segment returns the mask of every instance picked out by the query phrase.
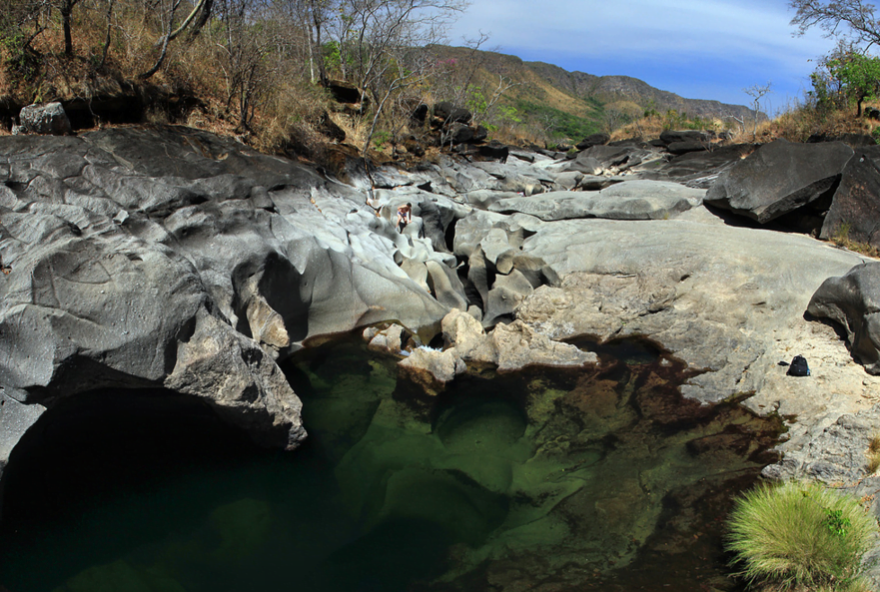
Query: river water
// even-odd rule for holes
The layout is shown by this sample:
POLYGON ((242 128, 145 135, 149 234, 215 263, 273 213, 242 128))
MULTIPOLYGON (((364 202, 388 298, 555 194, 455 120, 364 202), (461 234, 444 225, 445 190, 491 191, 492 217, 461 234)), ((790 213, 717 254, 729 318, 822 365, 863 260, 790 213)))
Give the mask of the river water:
POLYGON ((162 391, 98 392, 80 396, 46 414, 16 450, 7 469, 0 535, 0 583, 11 592, 164 592, 283 591, 322 592, 652 590, 741 590, 740 584, 728 578, 722 546, 723 522, 735 494, 750 486, 773 456, 766 452, 780 432, 777 419, 758 419, 733 402, 710 407, 683 400, 677 390, 689 371, 644 343, 600 347, 601 365, 585 370, 534 369, 498 375, 490 368, 476 368, 433 398, 398 377, 394 358, 368 352, 360 341, 351 337, 311 349, 286 364, 285 372, 304 403, 304 420, 311 437, 293 454, 260 450, 199 403, 162 391))

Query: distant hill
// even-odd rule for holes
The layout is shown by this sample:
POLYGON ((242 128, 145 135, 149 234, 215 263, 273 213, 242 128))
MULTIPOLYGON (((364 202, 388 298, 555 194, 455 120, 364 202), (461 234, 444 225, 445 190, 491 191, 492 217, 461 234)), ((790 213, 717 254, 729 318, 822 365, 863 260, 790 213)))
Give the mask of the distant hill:
POLYGON ((552 85, 565 90, 576 96, 591 97, 605 103, 620 101, 631 101, 644 108, 653 102, 654 108, 661 112, 671 109, 693 116, 698 116, 706 118, 731 116, 753 118, 753 110, 745 106, 726 104, 713 100, 691 99, 684 98, 674 93, 657 89, 641 80, 626 76, 597 76, 577 71, 569 72, 557 66, 541 62, 523 62, 524 66, 532 70, 552 85))
POLYGON ((689 117, 700 117, 706 119, 732 117, 752 119, 753 111, 746 106, 725 104, 718 101, 684 98, 674 93, 654 88, 642 80, 625 76, 597 76, 578 71, 569 72, 558 66, 541 62, 526 62, 515 56, 460 47, 435 46, 431 49, 440 57, 476 66, 475 82, 488 90, 497 86, 500 75, 515 84, 505 95, 504 103, 512 106, 533 124, 540 127, 543 121, 553 120, 554 136, 575 141, 608 126, 610 107, 634 117, 651 108, 661 114, 674 110, 689 117))

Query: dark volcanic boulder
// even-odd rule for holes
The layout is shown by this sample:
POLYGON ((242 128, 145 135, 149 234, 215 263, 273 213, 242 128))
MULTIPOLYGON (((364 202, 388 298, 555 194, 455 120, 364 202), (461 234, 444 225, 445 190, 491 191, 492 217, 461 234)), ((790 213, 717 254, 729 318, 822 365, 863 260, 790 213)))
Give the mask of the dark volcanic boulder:
POLYGON ((673 158, 659 167, 649 172, 643 173, 643 177, 674 181, 704 188, 708 188, 723 171, 735 165, 755 150, 755 146, 750 144, 743 144, 715 148, 709 151, 690 152, 673 158))
POLYGON ((828 278, 814 294, 806 311, 815 317, 828 319, 837 323, 846 331, 853 356, 864 365, 869 373, 876 375, 880 374, 880 263, 874 262, 859 265, 851 269, 845 276, 828 278))
POLYGON ((576 145, 576 148, 581 151, 590 148, 594 146, 607 144, 610 140, 610 135, 606 133, 597 133, 587 137, 576 145))
POLYGON ((832 203, 823 223, 820 236, 824 239, 829 239, 838 234, 843 234, 853 240, 880 246, 880 146, 857 150, 844 169, 839 187, 834 195, 832 203))
POLYGON ((411 120, 417 124, 423 124, 426 120, 429 110, 429 106, 423 103, 417 106, 413 111, 410 116, 411 120))
POLYGON ((707 146, 704 142, 696 141, 684 141, 680 142, 675 142, 671 143, 667 146, 667 150, 672 154, 679 155, 694 152, 707 151, 707 146))
POLYGON ((470 122, 472 118, 472 113, 465 109, 456 106, 450 102, 441 102, 434 105, 434 116, 441 119, 446 123, 461 123, 466 124, 470 122))
POLYGON ((463 123, 452 123, 444 133, 444 143, 448 143, 459 144, 468 143, 474 140, 475 136, 475 132, 473 128, 463 123))
POLYGON ((708 135, 704 132, 696 130, 666 130, 661 133, 660 140, 667 146, 674 143, 685 142, 704 142, 708 140, 708 135))
POLYGON ((722 174, 708 192, 705 202, 753 219, 763 224, 817 201, 827 206, 840 179, 841 172, 853 154, 852 149, 841 143, 799 144, 779 140, 763 146, 722 174))
POLYGON ((566 171, 582 173, 588 175, 598 175, 603 171, 604 167, 595 157, 589 155, 587 151, 583 151, 576 156, 566 167, 566 171))
POLYGON ((483 157, 505 162, 510 154, 509 147, 501 143, 496 140, 492 140, 487 144, 479 147, 479 154, 483 157))
POLYGON ((577 171, 589 175, 595 175, 608 168, 615 167, 622 169, 630 167, 639 163, 646 151, 631 145, 616 146, 604 145, 599 145, 587 149, 578 153, 573 162, 569 164, 566 170, 571 171, 577 171))

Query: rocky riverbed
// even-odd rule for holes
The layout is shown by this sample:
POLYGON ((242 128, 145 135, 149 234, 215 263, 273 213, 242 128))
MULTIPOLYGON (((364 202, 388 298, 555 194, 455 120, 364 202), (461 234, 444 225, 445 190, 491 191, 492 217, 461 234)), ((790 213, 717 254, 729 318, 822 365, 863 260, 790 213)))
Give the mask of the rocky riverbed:
POLYGON ((875 301, 880 295, 880 272, 870 259, 812 238, 809 233, 828 235, 845 222, 867 242, 875 240, 863 222, 873 195, 858 191, 878 173, 856 165, 880 154, 843 144, 740 146, 674 156, 662 147, 635 142, 590 147, 575 158, 513 150, 504 162, 441 157, 406 171, 380 167, 367 176, 362 162, 351 158, 339 179, 287 159, 258 154, 233 140, 189 129, 132 127, 91 132, 75 137, 12 137, 0 139, 0 292, 0 472, 21 436, 47 411, 68 397, 101 389, 165 388, 205 400, 223 417, 267 445, 294 448, 307 435, 300 419, 301 404, 277 365, 311 338, 368 327, 373 346, 397 351, 407 344, 435 345, 436 351, 418 347, 400 365, 431 394, 473 363, 493 363, 503 370, 537 364, 576 366, 595 364, 595 356, 558 340, 581 335, 649 338, 696 372, 681 388, 685 396, 707 404, 748 396, 743 405, 760 414, 780 414, 789 424, 781 463, 765 468, 767 477, 816 479, 872 500, 880 480, 868 473, 865 453, 870 437, 880 430, 880 385, 875 301), (799 354, 808 358, 811 377, 789 377, 783 365, 799 354), (415 220, 401 235, 394 226, 396 208, 411 202, 415 220))

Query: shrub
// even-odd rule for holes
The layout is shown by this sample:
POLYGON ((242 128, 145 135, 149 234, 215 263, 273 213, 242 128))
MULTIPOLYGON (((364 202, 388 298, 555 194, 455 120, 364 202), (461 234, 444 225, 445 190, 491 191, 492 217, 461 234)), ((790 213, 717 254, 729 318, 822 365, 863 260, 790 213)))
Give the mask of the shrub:
POLYGON ((769 590, 790 590, 865 591, 869 589, 863 579, 866 567, 861 560, 874 542, 878 522, 854 499, 827 489, 821 485, 790 482, 779 486, 760 485, 740 498, 728 521, 727 548, 735 554, 735 560, 741 571, 736 574, 769 590))

